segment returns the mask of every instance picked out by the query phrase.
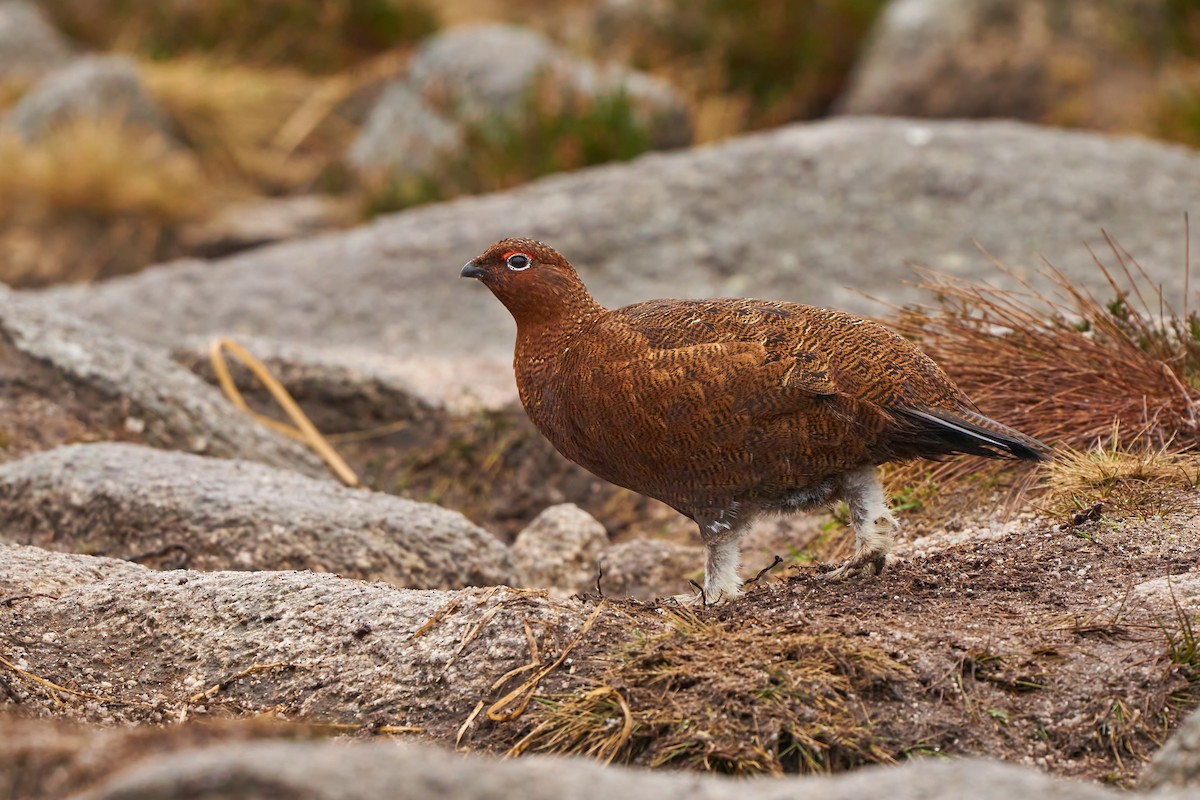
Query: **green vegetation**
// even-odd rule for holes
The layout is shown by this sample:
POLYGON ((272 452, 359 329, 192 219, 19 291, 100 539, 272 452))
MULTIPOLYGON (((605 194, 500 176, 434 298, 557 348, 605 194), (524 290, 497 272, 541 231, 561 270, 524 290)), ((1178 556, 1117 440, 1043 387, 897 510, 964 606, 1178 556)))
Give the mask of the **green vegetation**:
POLYGON ((649 132, 636 115, 631 99, 623 92, 615 92, 592 99, 570 96, 546 102, 546 91, 532 90, 518 114, 496 114, 467 127, 461 154, 447 159, 437 172, 403 180, 384 175, 369 185, 364 212, 370 216, 462 195, 501 190, 547 174, 608 162, 632 159, 650 148, 649 132))
POLYGON ((1165 30, 1167 42, 1174 51, 1191 56, 1200 55, 1200 0, 1164 0, 1163 11, 1165 19, 1165 30))
POLYGON ((780 0, 746 3, 735 0, 672 0, 670 12, 664 15, 662 24, 633 32, 635 58, 643 67, 663 68, 700 100, 722 94, 742 109, 741 127, 762 127, 790 120, 817 117, 827 112, 841 92, 864 39, 886 0, 817 0, 802 3, 780 0))
POLYGON ((45 0, 42 4, 62 32, 94 48, 126 50, 158 60, 203 52, 227 61, 269 66, 291 65, 310 72, 328 72, 348 67, 378 52, 416 42, 436 29, 436 20, 429 6, 419 0, 315 0, 306 3, 293 0, 207 0, 203 2, 120 0, 45 0))

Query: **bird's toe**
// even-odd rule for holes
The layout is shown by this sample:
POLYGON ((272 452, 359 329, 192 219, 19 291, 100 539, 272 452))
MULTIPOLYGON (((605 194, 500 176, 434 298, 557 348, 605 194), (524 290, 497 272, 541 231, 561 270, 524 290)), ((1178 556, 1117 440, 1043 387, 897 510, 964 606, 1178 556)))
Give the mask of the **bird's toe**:
POLYGON ((820 574, 821 579, 828 581, 842 581, 857 576, 861 570, 861 566, 848 562, 841 566, 820 574))
POLYGON ((828 581, 840 581, 867 575, 878 575, 882 573, 886 563, 886 553, 870 553, 856 556, 848 560, 840 566, 822 574, 821 578, 828 581))
POLYGON ((666 598, 666 603, 684 607, 701 607, 705 605, 704 600, 704 596, 701 592, 697 591, 696 592, 676 595, 666 598))
POLYGON ((687 607, 706 607, 721 606, 734 601, 744 594, 737 588, 727 588, 725 589, 712 589, 704 591, 696 591, 692 593, 677 595, 667 598, 667 602, 675 605, 687 607))

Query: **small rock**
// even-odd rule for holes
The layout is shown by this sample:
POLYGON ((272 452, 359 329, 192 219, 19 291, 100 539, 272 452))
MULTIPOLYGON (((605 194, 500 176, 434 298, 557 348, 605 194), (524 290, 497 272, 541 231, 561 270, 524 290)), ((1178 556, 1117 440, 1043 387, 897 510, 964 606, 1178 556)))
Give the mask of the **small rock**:
POLYGON ((24 80, 37 77, 66 63, 71 57, 71 49, 65 38, 49 23, 39 6, 25 0, 9 0, 0 3, 0 82, 10 80, 24 80))
POLYGON ((359 172, 389 171, 394 174, 409 175, 427 174, 433 171, 441 160, 458 151, 463 146, 463 132, 460 125, 444 117, 425 102, 418 93, 401 80, 389 85, 372 110, 347 156, 348 163, 359 172))
POLYGON ((128 124, 149 128, 172 138, 173 126, 168 116, 157 106, 144 89, 132 59, 122 56, 90 56, 81 58, 43 78, 18 102, 5 119, 5 124, 27 140, 36 140, 57 127, 80 118, 118 117, 128 124))
POLYGON ((1186 572, 1180 574, 1161 577, 1142 582, 1133 587, 1131 597, 1158 614, 1171 617, 1177 608, 1190 609, 1200 607, 1200 572, 1186 572))
POLYGON ((840 109, 851 114, 885 114, 919 116, 1039 116, 1044 108, 1046 83, 1040 59, 1030 59, 1029 49, 1018 47, 1022 10, 1031 4, 1006 0, 893 0, 880 16, 855 69, 840 109))
POLYGON ((1145 790, 1185 789, 1200 790, 1200 711, 1193 711, 1181 724, 1164 746, 1151 759, 1139 777, 1138 788, 1145 790))
POLYGON ((604 573, 600 586, 605 594, 611 596, 630 596, 638 599, 647 600, 691 592, 689 578, 703 581, 704 548, 660 540, 639 539, 612 546, 604 553, 602 562, 604 573))
POLYGON ((1147 104, 1155 69, 1137 54, 1162 47, 1163 3, 1159 0, 1120 0, 1103 3, 1062 3, 1051 0, 893 0, 879 17, 838 109, 853 114, 937 117, 1004 117, 1113 130, 1134 129, 1150 113, 1147 104), (1121 102, 1103 102, 1110 92, 1122 98, 1121 102))
POLYGON ((597 560, 608 542, 606 530, 598 521, 574 504, 567 503, 546 508, 518 535, 512 546, 512 552, 523 586, 533 588, 559 588, 574 592, 585 591, 594 587, 597 570, 597 560))
POLYGON ((427 100, 450 109, 463 120, 480 120, 494 116, 509 117, 525 112, 531 100, 589 100, 620 91, 628 97, 638 118, 649 133, 653 148, 668 148, 688 145, 692 136, 689 111, 680 93, 663 80, 616 65, 598 65, 573 56, 534 31, 514 25, 482 24, 454 28, 430 38, 410 63, 409 82, 427 100), (551 96, 544 99, 539 92, 546 92, 551 96))

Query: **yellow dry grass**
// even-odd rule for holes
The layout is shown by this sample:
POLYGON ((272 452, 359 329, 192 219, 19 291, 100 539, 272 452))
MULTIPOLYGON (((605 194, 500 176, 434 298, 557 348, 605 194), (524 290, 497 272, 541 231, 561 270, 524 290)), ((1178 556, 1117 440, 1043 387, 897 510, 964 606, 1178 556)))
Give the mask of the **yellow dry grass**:
POLYGON ((0 211, 8 218, 79 211, 101 215, 140 214, 166 222, 195 218, 207 209, 204 178, 195 159, 184 150, 174 147, 162 136, 152 131, 126 128, 119 119, 81 119, 68 124, 35 144, 25 143, 14 136, 0 139, 0 162, 6 166, 0 172, 0 211))
POLYGON ((313 93, 317 92, 323 81, 294 70, 271 70, 219 63, 196 56, 164 62, 143 63, 139 70, 152 96, 175 119, 189 145, 195 149, 213 181, 261 187, 269 191, 294 188, 310 182, 323 165, 322 161, 277 147, 274 141, 279 131, 313 93))
POLYGON ((335 113, 337 103, 362 86, 395 73, 403 64, 402 54, 387 54, 336 77, 315 78, 295 70, 250 68, 199 57, 142 63, 138 69, 152 97, 176 122, 178 143, 152 131, 130 127, 115 119, 84 119, 69 124, 34 144, 12 137, 0 139, 0 280, 16 287, 95 279, 131 271, 176 254, 179 226, 207 216, 220 203, 236 198, 309 189, 349 145, 355 130, 335 113))
POLYGON ((42 285, 65 280, 86 280, 133 270, 164 254, 175 226, 203 216, 211 207, 212 195, 197 161, 188 151, 173 146, 157 132, 127 128, 115 119, 87 119, 67 124, 37 143, 26 143, 14 137, 0 138, 0 256, 0 280, 14 286, 42 285))
POLYGON ((542 752, 591 756, 601 760, 698 769, 741 775, 827 772, 859 764, 891 762, 892 756, 870 738, 870 724, 853 697, 877 686, 909 679, 910 670, 871 643, 831 633, 814 634, 768 623, 727 624, 702 618, 688 609, 663 608, 667 629, 632 643, 603 670, 592 689, 581 694, 536 696, 532 728, 509 753, 542 752), (743 712, 730 716, 712 713, 715 708, 739 708, 743 712))
POLYGON ((1100 503, 1106 509, 1139 516, 1155 516, 1174 510, 1181 490, 1194 489, 1200 482, 1200 457, 1193 453, 1173 452, 1169 445, 1134 449, 1122 445, 1116 424, 1109 442, 1086 450, 1062 449, 1049 466, 1043 480, 1044 494, 1038 505, 1054 517, 1067 517, 1100 503))

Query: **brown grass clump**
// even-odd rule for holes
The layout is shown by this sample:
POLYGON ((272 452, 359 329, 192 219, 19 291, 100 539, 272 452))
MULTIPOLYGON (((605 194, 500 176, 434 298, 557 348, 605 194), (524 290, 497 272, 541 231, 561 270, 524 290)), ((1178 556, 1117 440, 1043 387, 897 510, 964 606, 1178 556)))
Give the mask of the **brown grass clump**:
POLYGON ((871 739, 869 720, 854 699, 909 676, 908 668, 871 643, 832 633, 812 634, 788 627, 732 624, 702 620, 686 609, 664 609, 671 629, 636 642, 608 668, 593 691, 581 694, 535 697, 534 728, 514 746, 512 753, 533 751, 587 755, 627 763, 636 759, 651 766, 682 767, 740 775, 795 773, 825 773, 867 763, 891 763, 895 758, 871 739))
MULTIPOLYGON (((1147 288, 1146 272, 1111 238, 1108 243, 1118 266, 1113 270, 1096 257, 1096 263, 1115 293, 1115 300, 1103 302, 1049 265, 1043 271, 1052 289, 1043 294, 998 263, 1003 273, 1019 281, 1021 289, 1003 289, 921 270, 918 286, 936 298, 936 304, 903 309, 888 324, 919 344, 988 415, 1057 447, 1086 451, 1106 441, 1114 451, 1194 451, 1200 445, 1200 317, 1195 311, 1173 309, 1159 287, 1147 288)), ((903 486, 930 479, 939 484, 958 481, 973 473, 977 485, 990 490, 1010 481, 1022 492, 1036 480, 1030 467, 1012 468, 1002 462, 980 469, 977 461, 964 459, 934 466, 910 465, 893 472, 893 482, 903 486)))
POLYGON ((63 280, 86 280, 127 272, 170 252, 174 226, 205 215, 212 199, 195 158, 152 131, 131 129, 114 119, 84 119, 67 124, 38 143, 27 144, 14 137, 0 139, 0 230, 0 280, 15 286, 43 285, 63 280))

